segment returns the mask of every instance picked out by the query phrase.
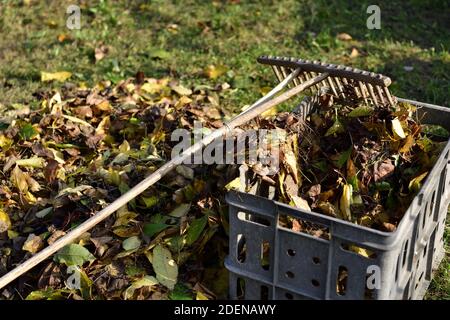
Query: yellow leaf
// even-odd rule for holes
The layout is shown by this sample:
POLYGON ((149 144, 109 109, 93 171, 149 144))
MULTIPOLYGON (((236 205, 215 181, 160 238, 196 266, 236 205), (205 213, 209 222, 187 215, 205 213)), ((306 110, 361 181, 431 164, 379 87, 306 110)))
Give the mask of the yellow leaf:
POLYGON ((0 135, 0 147, 2 150, 3 151, 8 151, 11 147, 13 144, 13 140, 3 135, 0 135))
POLYGON ((43 158, 39 157, 32 157, 32 158, 16 160, 16 164, 23 167, 42 168, 45 166, 45 161, 43 158))
POLYGON ((359 56, 359 52, 356 48, 352 48, 352 50, 350 54, 350 58, 355 58, 359 56))
POLYGON ((415 142, 415 140, 413 136, 412 135, 408 135, 406 138, 405 142, 401 148, 399 150, 400 153, 405 153, 409 152, 410 149, 414 146, 415 142))
POLYGON ((189 103, 191 103, 193 100, 186 96, 181 96, 178 100, 175 105, 175 109, 178 109, 189 103))
POLYGON ((346 184, 343 186, 343 190, 342 195, 340 201, 340 210, 342 215, 343 213, 343 218, 350 221, 351 219, 351 213, 350 206, 352 202, 352 198, 353 188, 351 184, 346 184))
POLYGON ((223 65, 209 65, 204 71, 205 75, 209 78, 211 79, 215 79, 222 75, 227 71, 227 67, 223 65))
POLYGON ((368 250, 357 246, 352 245, 348 248, 352 251, 362 256, 369 258, 370 256, 369 252, 368 250))
POLYGON ((261 112, 261 117, 264 118, 269 118, 277 115, 278 112, 277 107, 273 107, 267 110, 262 113, 261 112))
POLYGON ((196 300, 209 300, 208 297, 201 292, 199 291, 197 291, 196 296, 196 300))
POLYGON ((41 75, 41 80, 42 82, 46 82, 55 80, 60 82, 64 82, 65 81, 71 77, 72 73, 65 71, 57 72, 53 73, 43 72, 42 70, 41 75))
POLYGON ((112 110, 112 108, 108 100, 103 100, 103 101, 96 105, 95 104, 95 108, 101 111, 105 111, 108 112, 112 110))
POLYGON ((411 180, 408 187, 410 191, 414 192, 418 192, 422 184, 422 180, 427 176, 428 172, 425 172, 423 173, 411 180))
POLYGON ((406 134, 405 134, 403 129, 401 123, 398 118, 394 118, 396 119, 391 120, 392 127, 392 131, 393 131, 395 137, 402 139, 406 138, 406 134))
POLYGON ((241 183, 241 179, 238 177, 237 177, 226 185, 225 184, 225 189, 229 191, 232 190, 244 191, 245 188, 243 187, 241 183))
POLYGON ((30 234, 27 239, 23 245, 22 250, 27 251, 34 254, 35 253, 39 251, 43 246, 44 244, 42 238, 33 234, 30 234))
POLYGON ((9 217, 7 213, 1 209, 0 210, 0 233, 7 231, 11 226, 11 222, 9 217))
POLYGON ((20 169, 18 165, 17 164, 13 170, 12 169, 11 175, 10 177, 11 181, 20 192, 25 193, 28 191, 27 175, 20 169))
POLYGON ((119 147, 119 151, 123 153, 127 153, 126 152, 130 151, 130 149, 131 149, 129 144, 127 140, 124 140, 120 146, 119 147))
POLYGON ((291 173, 293 177, 295 182, 298 183, 299 181, 298 172, 297 159, 295 154, 293 150, 292 149, 291 144, 285 144, 283 149, 284 157, 284 162, 289 172, 290 173, 291 173))
POLYGON ((76 123, 84 125, 88 127, 92 127, 93 126, 89 123, 85 121, 80 119, 73 116, 65 115, 63 115, 64 118, 73 122, 74 123, 76 123))
POLYGON ((192 90, 181 85, 173 85, 172 84, 171 89, 177 93, 181 96, 188 96, 192 94, 192 90))
POLYGON ((140 89, 145 92, 151 94, 157 93, 167 87, 169 80, 169 79, 164 78, 166 79, 158 79, 160 80, 154 79, 147 79, 147 82, 142 85, 140 89))
POLYGON ((291 195, 291 197, 292 201, 295 206, 296 207, 302 209, 306 211, 311 211, 311 209, 307 201, 299 196, 291 195))

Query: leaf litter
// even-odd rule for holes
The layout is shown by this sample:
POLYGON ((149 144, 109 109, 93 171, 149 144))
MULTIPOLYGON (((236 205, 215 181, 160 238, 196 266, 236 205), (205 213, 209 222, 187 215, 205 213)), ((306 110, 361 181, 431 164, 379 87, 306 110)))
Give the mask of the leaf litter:
MULTIPOLYGON (((275 129, 282 135, 279 170, 257 161, 240 165, 182 165, 72 244, 61 249, 55 256, 19 279, 15 285, 6 287, 0 293, 4 299, 158 299, 201 299, 226 298, 228 287, 227 272, 223 265, 228 249, 228 219, 224 196, 230 189, 262 194, 258 190, 270 190, 265 196, 309 212, 316 212, 382 231, 394 231, 412 199, 426 179, 448 136, 444 128, 422 124, 408 116, 414 107, 400 103, 394 108, 371 108, 362 101, 343 101, 325 102, 305 120, 292 113, 266 114, 235 132, 236 141, 248 129, 275 129), (79 288, 68 284, 70 266, 75 266, 81 280, 79 288)), ((94 88, 65 88, 61 91, 42 94, 40 104, 23 112, 8 108, 1 113, 16 112, 10 117, 2 118, 0 137, 0 164, 3 174, 0 190, 0 274, 4 274, 62 236, 116 199, 170 159, 175 142, 171 141, 171 133, 178 128, 193 130, 195 120, 212 129, 220 127, 228 115, 219 102, 230 86, 187 88, 176 80, 144 78, 142 73, 135 78, 123 81, 114 86, 107 82, 98 83, 94 88)), ((281 226, 323 238, 329 238, 328 230, 290 217, 283 217, 281 226)), ((206 71, 212 79, 225 69, 209 67, 206 71)))

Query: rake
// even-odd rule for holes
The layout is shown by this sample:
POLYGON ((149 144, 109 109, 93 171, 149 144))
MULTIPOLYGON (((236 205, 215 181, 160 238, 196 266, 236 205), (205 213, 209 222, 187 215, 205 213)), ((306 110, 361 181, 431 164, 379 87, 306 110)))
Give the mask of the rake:
POLYGON ((389 93, 388 86, 392 83, 389 77, 340 65, 328 64, 317 61, 267 56, 260 56, 258 62, 271 66, 280 83, 264 96, 244 111, 227 122, 221 127, 187 149, 181 154, 166 163, 116 200, 77 227, 0 278, 0 288, 2 288, 65 246, 73 242, 83 234, 105 219, 158 181, 169 172, 206 146, 215 140, 229 133, 235 128, 244 124, 273 107, 304 91, 309 91, 309 95, 318 95, 324 89, 337 98, 345 99, 353 95, 376 106, 387 106, 395 104, 395 98, 389 93), (282 93, 282 89, 288 89, 282 93))

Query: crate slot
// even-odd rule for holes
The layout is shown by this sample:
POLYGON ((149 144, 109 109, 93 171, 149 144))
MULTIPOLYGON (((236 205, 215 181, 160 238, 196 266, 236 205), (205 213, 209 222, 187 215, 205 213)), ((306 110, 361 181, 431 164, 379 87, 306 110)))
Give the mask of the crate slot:
POLYGON ((342 244, 341 242, 341 249, 343 249, 343 250, 351 253, 356 254, 367 259, 375 259, 377 258, 377 254, 373 251, 369 249, 353 244, 343 242, 342 244), (368 256, 364 255, 367 254, 368 256))
POLYGON ((261 244, 261 256, 260 260, 261 266, 264 270, 269 270, 270 268, 270 245, 269 241, 263 241, 261 244))
POLYGON ((246 284, 244 279, 239 277, 235 280, 237 281, 236 286, 236 296, 238 300, 244 300, 245 298, 245 284, 246 284))
POLYGON ((340 296, 345 296, 347 288, 348 275, 348 271, 346 267, 344 266, 339 266, 338 271, 336 282, 336 293, 340 296))
POLYGON ((247 253, 247 248, 246 239, 244 235, 242 234, 238 234, 237 237, 237 253, 236 255, 238 262, 243 263, 245 262, 247 253))
POLYGON ((239 211, 237 215, 238 219, 249 223, 257 224, 261 226, 265 226, 268 227, 271 225, 269 220, 262 217, 260 215, 248 213, 247 212, 239 211))
POLYGON ((267 286, 263 285, 262 285, 260 289, 261 291, 260 290, 261 295, 260 296, 260 300, 267 301, 265 300, 269 300, 269 288, 267 286))
POLYGON ((403 250, 402 259, 402 267, 404 267, 406 263, 407 259, 407 257, 409 246, 408 248, 409 243, 409 239, 407 239, 404 244, 403 248, 402 252, 403 250))
POLYGON ((295 217, 291 215, 283 213, 279 215, 278 223, 281 228, 286 229, 292 232, 300 234, 305 234, 315 238, 326 240, 330 240, 331 236, 329 231, 329 227, 322 224, 313 222, 308 220, 295 217))

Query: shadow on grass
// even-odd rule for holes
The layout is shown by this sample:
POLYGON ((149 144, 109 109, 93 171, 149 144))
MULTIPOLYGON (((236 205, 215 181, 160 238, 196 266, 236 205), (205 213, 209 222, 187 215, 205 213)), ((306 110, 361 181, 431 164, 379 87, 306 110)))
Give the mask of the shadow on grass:
POLYGON ((333 1, 319 0, 307 1, 308 5, 300 6, 300 14, 305 20, 305 31, 320 32, 327 29, 333 33, 346 32, 358 39, 389 40, 404 42, 412 41, 423 48, 433 47, 437 50, 450 49, 450 20, 448 14, 450 7, 450 2, 446 0, 431 0, 427 1, 419 0, 409 0, 405 1, 393 0, 373 1, 361 0, 337 0, 333 1), (366 12, 368 6, 374 4, 380 6, 381 30, 369 30, 366 26, 367 18, 371 15, 366 12))

